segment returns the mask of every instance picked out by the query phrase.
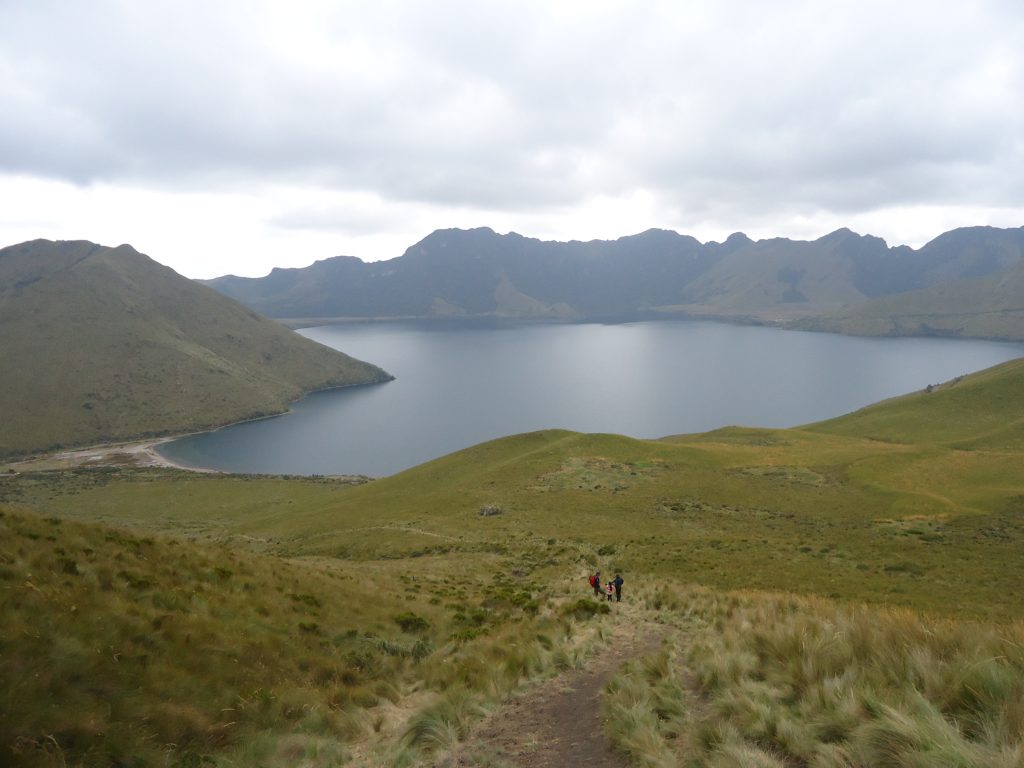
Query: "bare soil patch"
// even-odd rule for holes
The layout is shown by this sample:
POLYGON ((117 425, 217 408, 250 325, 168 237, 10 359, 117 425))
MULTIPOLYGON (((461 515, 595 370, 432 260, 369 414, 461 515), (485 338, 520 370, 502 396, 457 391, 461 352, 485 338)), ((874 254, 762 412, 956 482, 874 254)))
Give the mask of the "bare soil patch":
POLYGON ((155 449, 161 444, 169 441, 174 438, 161 438, 134 442, 100 445, 82 449, 62 451, 40 457, 10 463, 3 466, 14 471, 40 471, 103 467, 157 467, 181 469, 198 472, 211 472, 212 470, 189 467, 178 464, 164 457, 155 449))
POLYGON ((625 758, 611 749, 605 738, 601 699, 605 685, 624 663, 639 656, 655 652, 660 645, 664 629, 637 620, 634 612, 623 603, 615 606, 620 618, 614 626, 612 641, 582 669, 570 670, 511 699, 481 723, 467 747, 439 764, 445 768, 494 765, 528 768, 566 768, 579 765, 591 768, 629 768, 625 758))

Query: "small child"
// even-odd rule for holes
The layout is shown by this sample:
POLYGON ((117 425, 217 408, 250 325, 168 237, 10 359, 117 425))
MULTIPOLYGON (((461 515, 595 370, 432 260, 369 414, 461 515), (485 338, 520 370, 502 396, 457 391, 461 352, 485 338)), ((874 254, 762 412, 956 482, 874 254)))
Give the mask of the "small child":
POLYGON ((606 585, 605 590, 606 598, 608 601, 612 601, 614 593, 614 588, 613 584, 610 580, 606 585))

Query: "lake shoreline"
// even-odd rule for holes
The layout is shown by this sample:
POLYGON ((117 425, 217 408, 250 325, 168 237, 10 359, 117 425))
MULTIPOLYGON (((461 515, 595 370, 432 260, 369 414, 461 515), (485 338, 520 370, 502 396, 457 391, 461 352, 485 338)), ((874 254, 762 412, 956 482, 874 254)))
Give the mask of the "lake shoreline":
POLYGON ((180 438, 187 435, 176 435, 135 441, 101 444, 77 449, 57 451, 49 454, 5 463, 1 467, 9 472, 59 471, 73 469, 111 467, 172 469, 200 473, 219 473, 214 469, 187 465, 167 458, 157 450, 158 446, 180 438))
POLYGON ((291 402, 281 411, 238 420, 193 431, 148 438, 95 444, 91 446, 54 451, 24 458, 0 460, 0 472, 49 471, 83 468, 109 467, 164 468, 200 473, 231 474, 223 470, 175 461, 159 451, 159 446, 183 439, 249 423, 273 419, 290 414, 293 406, 311 395, 339 390, 373 386, 395 380, 394 376, 388 373, 385 377, 377 381, 355 384, 332 385, 309 390, 291 402))
POLYGON ((706 321, 650 322, 615 325, 564 323, 503 326, 399 322, 320 326, 302 331, 306 337, 359 358, 373 360, 398 378, 388 385, 312 395, 295 404, 289 417, 216 430, 159 448, 174 460, 244 474, 332 475, 341 473, 385 477, 491 439, 552 428, 589 433, 614 433, 641 439, 704 432, 732 424, 781 429, 816 422, 1021 356, 1024 346, 936 339, 866 339, 706 321))

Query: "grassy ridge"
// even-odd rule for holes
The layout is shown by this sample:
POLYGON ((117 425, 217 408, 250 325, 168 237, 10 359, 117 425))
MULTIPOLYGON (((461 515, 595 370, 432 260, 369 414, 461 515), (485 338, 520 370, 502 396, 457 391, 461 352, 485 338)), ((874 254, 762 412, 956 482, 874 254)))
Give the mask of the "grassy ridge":
POLYGON ((0 368, 0 457, 56 448, 200 429, 285 410, 289 402, 314 389, 387 380, 385 372, 304 338, 201 285, 188 280, 128 247, 108 248, 85 242, 53 242, 40 240, 0 250, 0 352, 4 363, 0 368))

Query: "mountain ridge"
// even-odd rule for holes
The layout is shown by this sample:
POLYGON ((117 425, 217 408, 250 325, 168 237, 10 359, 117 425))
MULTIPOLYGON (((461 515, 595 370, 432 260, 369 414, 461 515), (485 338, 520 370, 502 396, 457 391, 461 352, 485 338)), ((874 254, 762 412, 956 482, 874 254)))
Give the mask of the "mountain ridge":
MULTIPOLYGON (((1024 261, 1024 228, 965 227, 941 234, 918 249, 889 245, 881 238, 841 228, 815 240, 753 239, 736 232, 722 242, 703 242, 670 230, 654 229, 612 240, 545 241, 483 228, 435 230, 395 259, 368 263, 350 255, 318 261, 306 268, 276 269, 264 278, 225 276, 202 282, 274 318, 329 321, 339 319, 473 319, 570 320, 663 318, 697 316, 784 324, 831 316, 882 298, 998 274, 1024 261)), ((1024 320, 1013 333, 1024 339, 1024 320)))

